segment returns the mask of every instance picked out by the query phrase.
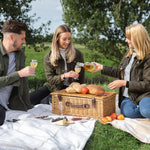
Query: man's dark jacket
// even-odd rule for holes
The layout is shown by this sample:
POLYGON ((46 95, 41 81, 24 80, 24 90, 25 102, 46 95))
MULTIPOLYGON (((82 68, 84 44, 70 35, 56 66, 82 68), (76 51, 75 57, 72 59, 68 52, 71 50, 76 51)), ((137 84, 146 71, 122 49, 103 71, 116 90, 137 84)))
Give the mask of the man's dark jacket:
POLYGON ((25 111, 31 108, 32 108, 31 105, 29 98, 29 97, 28 78, 26 77, 20 78, 18 73, 17 71, 18 71, 25 67, 25 57, 24 52, 23 50, 19 51, 16 51, 15 53, 16 67, 16 72, 12 73, 8 75, 7 74, 8 66, 9 62, 9 58, 6 51, 4 49, 2 45, 2 43, 0 40, 0 88, 11 85, 13 85, 13 89, 10 96, 9 101, 8 107, 11 109, 18 110, 25 110, 25 111))

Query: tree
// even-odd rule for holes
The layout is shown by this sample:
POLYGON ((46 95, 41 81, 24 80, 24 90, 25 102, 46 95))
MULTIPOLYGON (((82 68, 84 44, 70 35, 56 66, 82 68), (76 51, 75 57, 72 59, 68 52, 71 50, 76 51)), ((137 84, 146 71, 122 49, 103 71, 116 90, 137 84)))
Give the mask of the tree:
MULTIPOLYGON (((13 19, 26 23, 28 27, 27 36, 27 43, 30 44, 37 41, 36 40, 35 37, 40 34, 40 35, 44 33, 48 33, 49 29, 50 30, 49 26, 50 26, 51 21, 49 21, 45 24, 40 24, 42 25, 38 28, 34 28, 32 24, 38 20, 39 18, 40 17, 35 18, 36 16, 36 14, 32 15, 34 16, 29 16, 28 12, 32 9, 31 2, 36 0, 0 0, 0 31, 2 27, 4 21, 9 19, 13 19), (44 32, 43 30, 44 28, 44 32)), ((0 33, 0 38, 2 38, 2 33, 0 33)))
POLYGON ((75 1, 69 0, 61 0, 62 5, 64 13, 64 22, 74 29, 76 28, 78 32, 77 36, 81 38, 81 42, 85 44, 91 49, 90 57, 92 56, 93 61, 101 61, 103 57, 105 57, 113 61, 117 64, 119 63, 122 57, 127 49, 127 44, 124 42, 125 38, 125 28, 129 25, 136 22, 141 23, 146 27, 150 34, 150 15, 149 17, 150 11, 150 1, 146 0, 140 1, 142 0, 73 0, 75 1), (96 58, 99 54, 99 59, 96 58))

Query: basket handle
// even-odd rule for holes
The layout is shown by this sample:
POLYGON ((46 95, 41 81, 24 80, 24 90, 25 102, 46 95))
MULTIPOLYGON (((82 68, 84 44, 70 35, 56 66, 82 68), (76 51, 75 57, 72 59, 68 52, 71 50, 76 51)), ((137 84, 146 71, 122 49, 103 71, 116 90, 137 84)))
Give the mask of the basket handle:
POLYGON ((66 102, 66 106, 71 107, 84 108, 90 108, 90 105, 88 104, 79 105, 75 105, 69 102, 66 102))

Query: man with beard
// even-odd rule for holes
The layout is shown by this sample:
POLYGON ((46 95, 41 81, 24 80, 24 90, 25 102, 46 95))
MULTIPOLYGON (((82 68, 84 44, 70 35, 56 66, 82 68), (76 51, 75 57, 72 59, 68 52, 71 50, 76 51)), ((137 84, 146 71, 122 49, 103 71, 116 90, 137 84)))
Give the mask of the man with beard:
POLYGON ((3 39, 0 43, 0 126, 4 123, 6 111, 10 109, 17 110, 23 110, 25 111, 31 108, 32 108, 29 98, 28 83, 28 76, 31 76, 35 74, 35 70, 34 67, 30 67, 30 66, 25 67, 25 57, 24 52, 21 48, 22 45, 26 43, 26 39, 25 41, 27 27, 26 24, 18 22, 19 21, 13 20, 9 20, 4 22, 2 30, 3 35, 3 39))

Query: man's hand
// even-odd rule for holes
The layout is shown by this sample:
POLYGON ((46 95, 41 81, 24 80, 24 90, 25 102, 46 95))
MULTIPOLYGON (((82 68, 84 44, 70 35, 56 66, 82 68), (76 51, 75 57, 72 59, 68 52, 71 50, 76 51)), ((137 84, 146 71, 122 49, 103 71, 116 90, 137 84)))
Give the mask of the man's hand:
POLYGON ((28 66, 24 68, 19 71, 18 72, 19 76, 22 77, 26 77, 35 75, 35 68, 30 66, 28 66))

